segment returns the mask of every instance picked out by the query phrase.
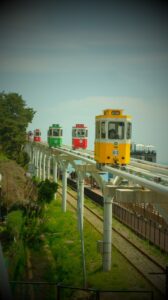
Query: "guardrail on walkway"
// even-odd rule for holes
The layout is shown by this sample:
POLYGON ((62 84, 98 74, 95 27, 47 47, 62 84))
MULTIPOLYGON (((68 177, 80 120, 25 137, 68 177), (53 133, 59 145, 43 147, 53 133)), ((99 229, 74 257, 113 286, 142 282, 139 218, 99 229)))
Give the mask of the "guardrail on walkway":
POLYGON ((153 291, 145 290, 117 290, 100 290, 88 288, 78 288, 71 286, 67 286, 59 283, 49 282, 33 282, 11 281, 10 283, 12 288, 12 292, 13 300, 35 300, 41 299, 46 300, 50 299, 63 300, 79 299, 83 299, 98 300, 103 300, 105 295, 109 295, 109 299, 113 299, 111 297, 115 295, 115 300, 117 295, 121 294, 119 299, 129 300, 132 294, 136 300, 142 299, 142 295, 144 295, 146 300, 154 300, 154 295, 153 291), (121 295, 123 296, 121 299, 121 295))

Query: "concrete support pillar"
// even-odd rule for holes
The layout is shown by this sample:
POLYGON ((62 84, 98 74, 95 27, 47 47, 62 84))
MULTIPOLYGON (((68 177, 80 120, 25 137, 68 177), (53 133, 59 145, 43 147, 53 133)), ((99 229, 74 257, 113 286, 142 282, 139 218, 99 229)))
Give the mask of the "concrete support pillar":
POLYGON ((40 152, 39 159, 39 175, 38 173, 39 176, 40 181, 42 178, 42 160, 43 154, 44 153, 40 152))
POLYGON ((39 155, 40 153, 38 149, 36 152, 36 160, 35 164, 36 162, 35 168, 36 166, 35 172, 35 176, 38 177, 39 177, 39 155))
POLYGON ((54 158, 53 160, 53 178, 54 182, 55 182, 59 181, 57 179, 57 162, 54 158))
POLYGON ((79 176, 77 184, 77 209, 78 219, 78 223, 79 229, 83 230, 83 214, 84 198, 84 180, 83 178, 79 176))
POLYGON ((32 165, 33 163, 35 167, 35 149, 33 149, 32 152, 32 165))
POLYGON ((31 153, 31 162, 34 163, 34 151, 35 151, 33 147, 32 146, 31 153))
POLYGON ((35 166, 37 169, 37 157, 38 151, 39 150, 35 149, 35 166))
POLYGON ((33 148, 31 146, 29 152, 30 162, 34 161, 33 160, 33 148))
POLYGON ((110 195, 105 195, 104 198, 104 218, 103 237, 103 271, 110 271, 111 269, 111 260, 112 242, 112 196, 110 195))
POLYGON ((119 176, 115 176, 114 180, 113 181, 113 185, 117 185, 121 182, 122 178, 119 176))
POLYGON ((86 276, 86 271, 85 252, 84 242, 83 223, 83 214, 84 196, 84 176, 83 167, 82 165, 77 167, 77 188, 77 208, 78 226, 80 234, 81 245, 82 257, 83 278, 84 287, 86 287, 86 281, 87 283, 86 276))
MULTIPOLYGON (((53 156, 53 181, 57 183, 58 181, 57 176, 57 172, 58 164, 55 158, 53 156)), ((56 194, 55 192, 54 198, 56 199, 57 192, 56 194)))
POLYGON ((38 150, 34 149, 34 162, 35 170, 35 174, 36 176, 36 172, 37 158, 37 151, 38 150))
POLYGON ((67 167, 64 166, 62 169, 62 211, 65 212, 66 212, 66 206, 67 190, 67 167))
POLYGON ((50 164, 51 166, 50 160, 50 156, 48 156, 47 161, 47 179, 50 179, 50 164))
POLYGON ((46 155, 44 152, 43 159, 43 165, 42 176, 44 182, 46 178, 46 155))

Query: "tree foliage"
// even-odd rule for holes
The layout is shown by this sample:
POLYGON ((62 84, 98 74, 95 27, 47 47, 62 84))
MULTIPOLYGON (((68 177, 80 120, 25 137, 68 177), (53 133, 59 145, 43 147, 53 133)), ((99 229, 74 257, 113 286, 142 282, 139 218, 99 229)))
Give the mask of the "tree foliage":
POLYGON ((52 201, 55 193, 56 193, 58 188, 58 184, 55 182, 50 182, 47 178, 45 181, 41 181, 38 185, 38 201, 41 202, 46 202, 48 203, 52 201))
POLYGON ((31 123, 35 112, 33 109, 26 106, 26 102, 22 98, 22 96, 15 93, 9 93, 7 94, 3 92, 0 95, 0 141, 1 149, 11 158, 16 160, 23 159, 22 154, 22 148, 26 140, 26 131, 29 123, 31 123))

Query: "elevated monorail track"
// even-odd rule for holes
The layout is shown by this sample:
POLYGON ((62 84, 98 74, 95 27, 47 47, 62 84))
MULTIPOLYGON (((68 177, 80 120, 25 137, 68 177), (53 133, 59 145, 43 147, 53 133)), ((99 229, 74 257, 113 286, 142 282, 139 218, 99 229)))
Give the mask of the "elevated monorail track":
MULTIPOLYGON (((63 145, 57 148, 49 147, 47 143, 43 142, 37 143, 29 143, 27 151, 32 153, 33 160, 37 169, 40 176, 43 174, 43 179, 46 175, 44 174, 50 167, 48 163, 53 157, 56 165, 57 163, 65 175, 68 165, 72 166, 78 174, 77 176, 86 176, 86 173, 90 173, 94 178, 95 176, 99 186, 102 190, 111 190, 111 198, 114 189, 116 188, 117 194, 117 201, 122 202, 126 201, 131 202, 152 203, 161 216, 168 222, 168 167, 153 163, 135 159, 131 159, 131 163, 123 168, 106 165, 101 166, 101 170, 98 169, 96 162, 94 159, 94 155, 93 151, 87 150, 74 150, 69 146, 63 145), (121 190, 118 184, 117 187, 116 181, 118 180, 126 179, 128 182, 126 188, 121 190), (100 174, 103 171, 112 174, 113 178, 110 182, 103 179, 100 174), (130 184, 132 189, 129 190, 130 184)), ((67 181, 65 177, 63 181, 67 181)), ((65 192, 64 194, 64 201, 65 199, 65 192)))
MULTIPOLYGON (((134 171, 137 175, 138 176, 143 176, 147 178, 149 178, 149 180, 154 180, 151 178, 157 177, 161 179, 160 184, 164 184, 168 185, 168 166, 163 165, 155 163, 145 161, 133 158, 132 157, 130 164, 126 166, 127 167, 120 169, 123 171, 133 173, 134 171)), ((80 158, 85 159, 90 159, 90 160, 95 162, 94 159, 94 152, 90 150, 82 150, 84 151, 78 150, 73 150, 68 146, 63 145, 62 150, 70 152, 71 154, 76 156, 77 154, 80 158)), ((111 167, 112 169, 116 169, 115 167, 111 167)))
MULTIPOLYGON (((82 169, 83 174, 89 173, 94 176, 99 176, 99 184, 101 189, 107 185, 112 188, 115 186, 115 178, 125 179, 128 181, 127 190, 129 187, 129 183, 131 183, 134 190, 141 189, 141 195, 137 196, 140 202, 152 202, 156 208, 166 221, 168 223, 168 166, 157 164, 136 159, 131 159, 130 164, 122 168, 106 165, 101 166, 101 170, 98 169, 96 162, 94 159, 94 155, 93 151, 87 150, 73 150, 70 146, 62 145, 61 147, 53 148, 51 147, 49 148, 47 143, 43 142, 33 143, 29 144, 29 150, 32 149, 37 152, 43 153, 43 156, 54 157, 58 163, 63 163, 64 169, 70 164, 77 170, 82 169), (114 180, 107 182, 103 182, 99 175, 102 171, 107 173, 112 174, 114 180)), ((130 201, 136 201, 133 195, 132 200, 128 199, 129 195, 128 196, 129 192, 123 190, 119 201, 123 201, 123 196, 130 201)), ((36 154, 36 161, 38 160, 36 154)), ((41 162, 39 165, 41 166, 41 162)))
MULTIPOLYGON (((166 167, 162 165, 157 164, 154 167, 154 163, 146 162, 134 159, 132 159, 130 165, 128 165, 124 168, 118 168, 106 165, 102 166, 102 171, 104 171, 112 174, 118 176, 125 178, 134 182, 140 185, 150 189, 156 192, 163 194, 166 196, 168 201, 168 167, 166 167)), ((88 153, 88 150, 82 151, 77 151, 64 147, 60 148, 62 149, 55 150, 65 154, 72 157, 75 159, 81 160, 86 163, 94 165, 96 169, 96 163, 94 159, 94 155, 93 155, 90 150, 88 153)))
POLYGON ((162 165, 157 164, 144 161, 135 159, 132 159, 130 165, 129 164, 126 168, 126 171, 131 173, 138 174, 143 177, 151 180, 152 181, 157 182, 162 185, 168 186, 168 167, 166 167, 162 165))
MULTIPOLYGON (((131 174, 136 176, 140 178, 144 178, 150 182, 154 182, 156 186, 166 186, 165 193, 166 191, 168 196, 168 166, 163 165, 132 158, 130 164, 128 165, 124 168, 118 168, 107 165, 102 167, 104 168, 108 167, 107 171, 114 174, 118 171, 120 171, 120 175, 124 176, 123 177, 127 176, 127 174, 131 174)), ((38 146, 39 144, 40 145, 47 148, 54 153, 67 155, 69 159, 72 158, 70 159, 82 160, 82 161, 96 166, 96 163, 94 159, 94 152, 91 150, 73 150, 70 146, 64 145, 62 147, 58 148, 48 148, 48 144, 46 142, 42 142, 34 145, 38 146)), ((135 182, 136 180, 138 178, 135 178, 135 182)))

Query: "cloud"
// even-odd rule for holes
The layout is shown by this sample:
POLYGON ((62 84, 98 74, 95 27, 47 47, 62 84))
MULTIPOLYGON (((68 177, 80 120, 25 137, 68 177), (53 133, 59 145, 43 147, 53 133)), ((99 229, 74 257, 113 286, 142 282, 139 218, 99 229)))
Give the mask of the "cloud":
POLYGON ((0 63, 1 67, 1 72, 33 73, 37 74, 73 72, 116 72, 118 73, 120 69, 126 68, 130 68, 135 67, 140 69, 141 71, 144 67, 144 71, 148 65, 148 72, 153 69, 152 65, 159 68, 159 64, 162 63, 162 67, 168 63, 168 55, 166 52, 160 53, 149 53, 145 54, 129 53, 109 53, 106 55, 99 53, 95 55, 91 52, 82 51, 80 52, 68 52, 67 49, 64 53, 58 52, 47 53, 41 52, 33 53, 30 51, 26 51, 22 53, 18 52, 8 53, 2 54, 0 63))

